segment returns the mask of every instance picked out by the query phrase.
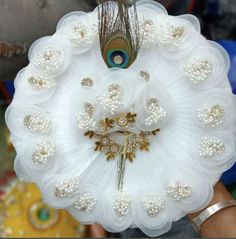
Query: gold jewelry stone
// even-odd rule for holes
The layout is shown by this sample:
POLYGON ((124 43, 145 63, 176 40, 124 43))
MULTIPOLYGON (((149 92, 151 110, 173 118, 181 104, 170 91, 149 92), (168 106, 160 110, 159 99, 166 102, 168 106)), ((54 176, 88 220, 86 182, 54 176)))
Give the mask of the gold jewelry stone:
POLYGON ((57 210, 49 207, 43 203, 41 195, 39 190, 35 184, 31 183, 23 183, 17 180, 17 181, 13 183, 9 190, 6 194, 1 201, 0 206, 0 218, 1 222, 0 233, 0 237, 11 237, 16 238, 20 237, 35 238, 52 238, 56 236, 54 235, 59 235, 64 238, 80 238, 85 236, 85 228, 67 212, 63 210, 57 210), (27 195, 32 195, 31 197, 27 197, 27 195))

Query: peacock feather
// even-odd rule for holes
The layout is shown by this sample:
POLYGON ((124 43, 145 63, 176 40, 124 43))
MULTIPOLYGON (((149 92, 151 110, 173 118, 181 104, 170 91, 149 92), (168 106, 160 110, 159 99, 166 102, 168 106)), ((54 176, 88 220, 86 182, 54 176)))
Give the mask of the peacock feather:
POLYGON ((127 0, 119 0, 115 1, 109 0, 103 0, 101 5, 99 7, 99 29, 100 43, 102 55, 105 62, 109 68, 117 67, 122 68, 127 68, 136 60, 140 47, 141 38, 139 31, 139 26, 135 3, 130 6, 127 0))

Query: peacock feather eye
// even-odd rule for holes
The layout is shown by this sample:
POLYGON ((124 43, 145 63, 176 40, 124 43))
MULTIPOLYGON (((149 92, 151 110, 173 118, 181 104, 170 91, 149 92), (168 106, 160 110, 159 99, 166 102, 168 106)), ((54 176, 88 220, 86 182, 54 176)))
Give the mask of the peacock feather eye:
POLYGON ((101 51, 104 61, 109 68, 117 67, 120 68, 127 68, 136 60, 140 47, 140 35, 136 9, 134 3, 131 8, 127 0, 117 0, 116 2, 117 6, 114 5, 114 1, 109 0, 105 0, 99 9, 98 19, 99 23, 99 31, 101 51))
POLYGON ((125 68, 128 66, 129 61, 129 57, 127 52, 123 50, 116 49, 109 51, 107 54, 107 58, 108 64, 110 67, 114 67, 125 68))
POLYGON ((123 37, 115 37, 108 43, 104 50, 103 56, 104 60, 109 68, 116 67, 123 68, 128 68, 131 62, 131 50, 127 40, 123 37))

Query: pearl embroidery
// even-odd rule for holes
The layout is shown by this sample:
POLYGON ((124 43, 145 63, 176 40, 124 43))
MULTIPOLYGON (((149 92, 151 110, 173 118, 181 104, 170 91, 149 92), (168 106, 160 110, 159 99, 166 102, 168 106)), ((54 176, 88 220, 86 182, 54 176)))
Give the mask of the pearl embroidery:
POLYGON ((32 161, 36 164, 41 165, 45 165, 49 159, 51 159, 55 154, 55 147, 56 149, 54 142, 50 140, 47 140, 43 141, 39 141, 35 143, 35 150, 32 155, 32 161))
MULTIPOLYGON (((199 24, 193 16, 170 17, 163 6, 147 1, 139 2, 136 8, 130 4, 119 4, 115 1, 96 1, 102 4, 91 13, 75 12, 65 16, 61 19, 54 35, 38 41, 31 48, 29 66, 18 74, 16 81, 16 93, 13 104, 7 111, 5 117, 19 155, 15 170, 25 178, 33 178, 43 192, 45 201, 57 207, 67 210, 83 223, 100 223, 109 230, 114 232, 123 230, 127 227, 140 227, 145 234, 155 237, 166 232, 175 220, 196 209, 213 191, 207 180, 212 181, 233 164, 235 147, 234 126, 234 106, 229 87, 224 82, 229 66, 229 60, 225 51, 205 39, 199 31, 199 24), (201 135, 212 141, 204 148, 200 148, 201 135), (209 173, 206 178, 203 174, 202 168, 209 173), (109 39, 110 36, 118 36, 117 39, 109 39), (127 35, 127 39, 121 39, 122 35, 127 35)), ((41 224, 48 224, 54 212, 37 207, 34 217, 41 220, 41 224)), ((63 230, 55 233, 55 237, 63 237, 63 230)), ((30 202, 30 192, 25 196, 30 202)), ((10 228, 8 234, 13 234, 14 230, 10 228)), ((15 199, 11 199, 5 203, 9 204, 15 199)), ((28 234, 19 230, 18 234, 28 234)))
POLYGON ((148 216, 153 217, 159 216, 157 215, 165 208, 165 204, 164 201, 160 200, 160 199, 153 196, 151 196, 147 198, 143 200, 142 199, 142 204, 145 211, 147 212, 148 216))
POLYGON ((148 117, 145 118, 145 125, 147 126, 151 126, 159 122, 165 118, 166 118, 167 112, 161 107, 160 107, 156 98, 152 98, 148 100, 147 103, 148 117))
POLYGON ((41 66, 45 67, 48 71, 55 71, 62 67, 64 62, 63 63, 63 59, 62 52, 54 48, 50 47, 44 51, 38 54, 35 61, 35 65, 36 67, 41 66))
MULTIPOLYGON (((122 129, 127 128, 135 122, 136 114, 129 113, 125 114, 121 114, 116 117, 112 118, 108 118, 101 120, 98 124, 98 129, 103 132, 99 133, 90 130, 83 134, 91 139, 96 138, 99 140, 95 142, 95 151, 100 151, 105 153, 108 160, 112 160, 116 158, 119 154, 122 158, 123 152, 124 145, 118 143, 111 138, 112 135, 115 131, 110 132, 110 130, 117 126, 122 129)), ((131 162, 135 159, 136 155, 137 147, 142 151, 149 151, 150 144, 147 136, 155 136, 161 129, 157 129, 150 132, 145 132, 137 133, 125 132, 128 134, 127 137, 126 158, 131 162)))
POLYGON ((77 178, 73 178, 71 179, 67 179, 63 181, 59 182, 56 185, 55 183, 55 188, 54 195, 59 198, 62 199, 67 198, 71 198, 75 196, 79 193, 79 185, 78 180, 77 178))
POLYGON ((214 128, 223 123, 223 120, 225 113, 224 107, 220 105, 216 104, 217 105, 210 106, 204 105, 203 108, 199 108, 197 116, 199 121, 204 128, 214 128))
POLYGON ((93 87, 94 83, 92 79, 88 78, 84 78, 81 82, 81 86, 84 87, 93 87))
POLYGON ((192 188, 186 184, 182 184, 178 181, 170 181, 172 182, 168 182, 167 187, 167 195, 177 201, 190 197, 190 196, 192 193, 192 188))
POLYGON ((76 209, 82 212, 89 213, 91 213, 94 209, 97 203, 97 200, 89 193, 84 193, 76 203, 75 206, 76 209))
POLYGON ((69 38, 72 44, 78 45, 79 46, 84 45, 88 45, 92 43, 91 37, 91 33, 89 33, 88 29, 87 31, 87 27, 83 24, 79 23, 75 23, 72 28, 70 35, 69 33, 69 38))
POLYGON ((114 115, 119 108, 121 104, 121 98, 122 94, 121 87, 117 84, 111 84, 103 93, 97 96, 97 99, 98 101, 102 106, 104 110, 112 115, 114 115))
POLYGON ((225 146, 223 142, 221 140, 209 138, 207 137, 202 137, 201 140, 199 147, 199 155, 202 157, 206 158, 210 158, 217 155, 222 155, 225 151, 225 146))
POLYGON ((31 86, 32 88, 36 90, 45 89, 49 89, 56 85, 56 84, 55 80, 49 77, 48 77, 46 73, 34 73, 33 75, 28 78, 28 82, 31 86))
POLYGON ((92 119, 92 115, 94 111, 94 106, 90 103, 86 102, 84 106, 84 113, 77 116, 78 123, 79 129, 86 131, 89 130, 96 130, 97 126, 97 122, 92 119))
POLYGON ((184 71, 186 78, 196 84, 197 83, 204 81, 208 79, 213 70, 213 65, 209 60, 205 58, 206 59, 195 59, 184 67, 184 71))
POLYGON ((113 208, 115 212, 118 217, 123 217, 129 213, 130 209, 131 200, 130 197, 123 193, 119 192, 118 192, 113 203, 113 208))
POLYGON ((51 121, 46 118, 41 112, 37 112, 30 115, 25 116, 24 121, 24 126, 30 130, 30 131, 42 133, 49 133, 51 126, 51 121))
POLYGON ((150 73, 146 71, 140 71, 139 75, 146 81, 149 81, 151 77, 150 78, 150 73))
POLYGON ((184 27, 180 26, 177 27, 172 24, 168 23, 167 23, 163 25, 160 25, 159 33, 158 36, 160 43, 163 47, 171 47, 173 46, 178 47, 182 39, 185 32, 185 31, 184 27))
POLYGON ((156 39, 156 28, 152 20, 150 19, 145 19, 140 25, 141 34, 143 38, 143 42, 142 43, 143 45, 150 44, 154 43, 156 39))

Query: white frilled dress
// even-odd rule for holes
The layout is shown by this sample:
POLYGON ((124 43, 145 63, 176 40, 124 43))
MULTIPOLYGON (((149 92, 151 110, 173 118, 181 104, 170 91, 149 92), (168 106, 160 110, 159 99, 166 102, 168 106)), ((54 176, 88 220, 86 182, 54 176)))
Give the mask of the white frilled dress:
MULTIPOLYGON (((139 227, 147 236, 159 236, 170 230, 172 222, 179 220, 187 214, 202 209, 208 205, 213 195, 213 187, 223 172, 227 170, 235 163, 236 103, 228 82, 227 75, 230 65, 230 60, 225 50, 217 43, 207 40, 201 35, 199 21, 193 15, 170 16, 164 7, 152 0, 142 0, 137 3, 140 31, 143 35, 142 45, 136 61, 127 69, 115 68, 109 69, 102 58, 98 34, 98 10, 89 13, 73 12, 62 18, 54 35, 41 38, 33 44, 29 52, 29 65, 18 73, 15 82, 15 95, 12 103, 6 113, 6 121, 11 132, 11 138, 17 152, 15 167, 18 176, 25 180, 35 182, 41 190, 46 203, 53 207, 66 209, 83 224, 99 223, 110 232, 120 232, 130 227, 139 227), (104 127, 109 130, 109 134, 104 134, 104 127)), ((120 57, 115 57, 116 62, 120 64, 120 57)))

